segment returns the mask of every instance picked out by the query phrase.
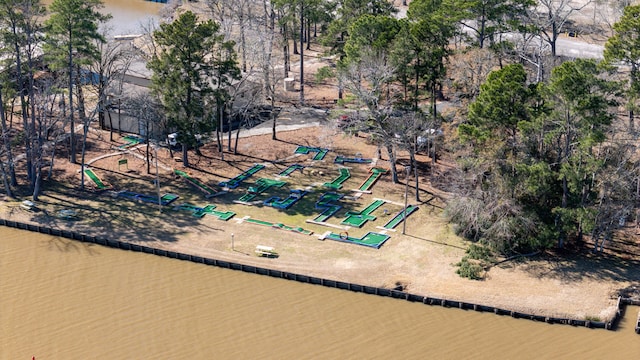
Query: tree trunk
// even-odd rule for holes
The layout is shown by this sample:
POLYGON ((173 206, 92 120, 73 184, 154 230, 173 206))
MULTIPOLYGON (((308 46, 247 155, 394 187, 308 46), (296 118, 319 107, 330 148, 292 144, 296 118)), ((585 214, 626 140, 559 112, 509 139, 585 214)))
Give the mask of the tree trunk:
POLYGON ((304 106, 305 102, 304 89, 304 48, 303 44, 304 40, 304 0, 301 4, 300 13, 300 97, 299 95, 300 106, 304 106))
POLYGON ((275 115, 275 110, 274 105, 275 107, 275 101, 273 96, 271 96, 271 106, 270 117, 272 121, 272 140, 277 140, 276 124, 277 120, 276 116, 275 115))
POLYGON ((113 136, 113 123, 111 113, 112 112, 108 111, 107 114, 109 121, 109 127, 110 141, 112 142, 114 141, 113 136))
POLYGON ((238 150, 239 136, 241 130, 242 124, 243 123, 240 123, 237 129, 235 137, 235 141, 234 146, 233 153, 236 154, 238 153, 237 148, 238 150))
POLYGON ((482 49, 484 44, 485 36, 486 19, 485 14, 485 9, 483 8, 481 17, 480 21, 479 38, 479 48, 482 49))
POLYGON ((74 69, 73 62, 73 58, 72 43, 70 40, 68 47, 68 84, 69 110, 70 132, 70 162, 74 164, 76 163, 76 156, 75 131, 73 101, 72 90, 73 92, 73 73, 74 69))
POLYGON ((310 20, 307 19, 306 32, 306 49, 309 50, 310 50, 311 28, 310 20))
POLYGON ((183 167, 187 168, 188 166, 189 168, 188 155, 188 149, 187 144, 183 142, 182 147, 182 159, 183 167))
POLYGON ((557 25, 555 21, 552 21, 552 34, 550 43, 552 55, 554 57, 556 57, 556 41, 559 35, 558 32, 557 25))
POLYGON ((631 98, 633 102, 630 107, 629 114, 629 131, 632 135, 634 132, 634 117, 635 99, 637 95, 635 90, 637 86, 638 76, 638 66, 634 61, 631 65, 630 76, 630 88, 633 94, 630 98, 631 98))
MULTIPOLYGON (((84 98, 83 91, 82 87, 80 83, 80 78, 78 75, 76 78, 76 85, 78 92, 78 108, 79 116, 83 126, 83 133, 81 155, 81 190, 85 190, 85 175, 84 171, 85 165, 85 158, 86 144, 89 126, 89 120, 86 115, 84 98)), ((80 73, 79 65, 76 70, 80 73)))
POLYGON ((5 167, 3 162, 1 160, 0 163, 0 170, 2 174, 3 183, 7 197, 14 198, 11 188, 5 167))
POLYGON ((283 56, 284 64, 283 68, 284 74, 284 78, 288 78, 289 64, 289 49, 286 24, 281 25, 281 30, 283 37, 283 56))
POLYGON ((7 163, 8 167, 7 171, 10 179, 10 186, 17 186, 17 181, 15 172, 14 161, 12 153, 11 144, 10 140, 8 136, 8 129, 6 123, 5 111, 4 106, 4 99, 2 93, 2 88, 0 84, 0 120, 2 133, 2 137, 7 157, 7 163))
POLYGON ((240 41, 242 65, 242 71, 245 72, 247 71, 246 49, 245 28, 244 9, 244 5, 239 9, 240 13, 239 15, 240 35, 240 41))
MULTIPOLYGON (((7 155, 7 163, 9 167, 8 171, 12 174, 11 179, 12 182, 15 181, 15 172, 12 172, 13 162, 10 143, 7 135, 8 131, 6 124, 5 114, 4 107, 4 100, 2 94, 2 88, 0 85, 0 121, 2 128, 2 138, 5 146, 5 150, 7 155)), ((4 162, 0 160, 0 169, 2 172, 4 185, 7 196, 13 197, 11 186, 7 178, 7 172, 4 166, 4 162)))
POLYGON ((14 47, 16 64, 16 78, 18 89, 21 108, 21 113, 23 121, 24 141, 26 162, 27 178, 32 186, 34 180, 32 162, 33 155, 31 147, 32 135, 32 130, 29 124, 29 119, 27 111, 28 104, 25 97, 25 88, 22 74, 23 70, 22 61, 22 55, 23 50, 18 42, 18 35, 15 23, 12 23, 12 32, 15 38, 13 43, 14 47))
MULTIPOLYGON (((412 166, 414 170, 415 184, 415 197, 416 201, 420 202, 419 183, 419 178, 417 162, 415 154, 415 147, 414 148, 409 150, 410 159, 411 165, 412 166)), ((408 177, 405 181, 409 181, 408 177)), ((415 142, 414 145, 415 146, 415 142)))
POLYGON ((398 181, 398 177, 396 165, 396 159, 393 147, 393 146, 389 144, 387 145, 386 146, 387 150, 391 169, 392 173, 392 180, 394 184, 396 184, 400 181, 398 181))
MULTIPOLYGON (((228 134, 228 151, 231 152, 232 150, 232 121, 232 117, 230 116, 233 112, 233 108, 232 108, 227 112, 224 113, 230 114, 227 117, 227 124, 228 130, 227 128, 228 134)), ((232 106, 232 101, 230 101, 230 106, 232 106)))
MULTIPOLYGON (((218 117, 219 123, 218 125, 221 132, 223 129, 223 108, 222 110, 223 105, 218 100, 218 108, 217 106, 218 112, 218 117)), ((221 157, 221 160, 224 160, 224 151, 222 141, 219 146, 220 153, 221 157)))

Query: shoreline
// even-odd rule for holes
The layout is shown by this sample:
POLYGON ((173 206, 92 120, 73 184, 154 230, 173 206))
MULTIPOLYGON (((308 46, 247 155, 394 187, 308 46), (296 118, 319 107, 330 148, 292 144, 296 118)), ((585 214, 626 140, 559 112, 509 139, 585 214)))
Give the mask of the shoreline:
MULTIPOLYGON (((455 273, 455 265, 465 253, 467 243, 453 234, 451 226, 439 215, 441 211, 438 205, 422 203, 421 220, 404 235, 394 231, 393 238, 378 250, 334 241, 319 241, 320 227, 315 227, 316 235, 312 236, 249 224, 238 217, 228 221, 207 217, 195 221, 192 215, 165 210, 159 213, 156 207, 139 203, 122 203, 109 193, 78 192, 72 181, 77 175, 77 165, 66 164, 67 177, 42 194, 38 205, 44 210, 36 213, 21 210, 19 199, 8 199, 0 207, 0 217, 8 220, 98 237, 107 235, 110 239, 153 248, 320 278, 372 287, 389 289, 401 286, 404 291, 432 298, 486 306, 521 313, 561 319, 589 320, 607 322, 615 317, 617 300, 620 290, 635 286, 640 278, 640 269, 628 264, 623 268, 617 261, 602 262, 583 254, 575 256, 544 256, 524 262, 512 261, 492 267, 483 281, 464 279, 455 273), (268 259, 255 256, 256 245, 274 247, 281 256, 276 259, 268 259), (80 217, 72 222, 56 215, 60 209, 76 209, 80 217), (235 249, 229 242, 235 233, 235 249)), ((247 158, 238 163, 246 165, 256 162, 247 145, 269 147, 309 141, 317 143, 317 137, 330 142, 333 148, 350 149, 354 146, 360 151, 365 151, 362 138, 336 135, 324 126, 279 132, 277 141, 271 140, 269 134, 248 134, 252 139, 243 140, 247 158), (311 133, 314 139, 309 140, 303 137, 311 133)), ((131 155, 129 164, 134 171, 123 173, 104 165, 98 168, 122 179, 119 188, 150 192, 155 189, 144 175, 144 162, 131 155)), ((171 181, 171 171, 163 174, 163 191, 184 195, 183 201, 205 202, 199 193, 191 194, 184 184, 171 181)), ((394 197, 400 191, 383 183, 376 194, 376 198, 394 197)), ((282 216, 271 220, 298 226, 308 214, 294 214, 295 220, 282 216)), ((261 208, 245 207, 241 216, 262 219, 261 208)), ((114 144, 100 140, 92 157, 103 154, 114 144)), ((284 149, 273 158, 276 163, 292 153, 290 149, 284 149)), ((216 168, 218 173, 236 173, 236 168, 226 171, 216 168)), ((216 166, 220 165, 210 160, 200 166, 216 166)), ((294 125, 289 120, 278 125, 294 125)))
MULTIPOLYGON (((11 228, 65 238, 69 240, 95 244, 122 250, 138 252, 180 260, 187 261, 260 275, 267 276, 338 289, 397 299, 429 305, 493 313, 498 315, 552 324, 559 324, 598 329, 615 330, 623 316, 626 305, 640 305, 640 302, 629 298, 618 297, 616 306, 617 310, 612 318, 601 321, 568 317, 555 317, 532 313, 524 313, 514 310, 456 300, 435 297, 392 289, 370 286, 343 281, 320 278, 314 276, 290 272, 214 258, 156 248, 125 241, 107 239, 79 233, 70 230, 54 229, 49 227, 0 218, 0 225, 11 228)), ((640 329, 636 325, 636 333, 640 329)))

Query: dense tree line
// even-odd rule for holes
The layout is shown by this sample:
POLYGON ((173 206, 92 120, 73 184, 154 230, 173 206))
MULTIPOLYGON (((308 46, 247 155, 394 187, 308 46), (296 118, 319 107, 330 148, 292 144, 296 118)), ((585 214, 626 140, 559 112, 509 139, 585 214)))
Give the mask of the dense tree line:
MULTIPOLYGON (((273 110, 283 79, 291 76, 292 58, 299 57, 299 104, 305 105, 305 52, 315 41, 336 57, 336 67, 327 72, 337 80, 337 97, 363 110, 352 114, 347 131, 365 131, 392 162, 392 180, 398 183, 397 150, 410 154, 404 170, 412 173, 418 201, 420 174, 415 152, 425 149, 435 165, 444 145, 440 129, 444 121, 457 132, 446 143, 451 156, 458 160, 458 176, 449 181, 452 198, 446 211, 461 235, 506 254, 564 245, 567 240, 591 236, 600 249, 625 219, 633 216, 638 175, 633 145, 620 139, 636 136, 634 120, 638 99, 638 7, 619 1, 608 9, 624 9, 610 25, 604 61, 559 58, 558 39, 571 26, 573 17, 585 11, 587 2, 567 0, 411 0, 405 17, 387 0, 358 1, 286 0, 204 0, 201 14, 177 9, 171 20, 150 31, 154 50, 146 60, 153 74, 151 98, 138 94, 127 99, 115 74, 123 73, 136 52, 107 42, 101 26, 108 18, 100 13, 101 1, 54 0, 47 10, 36 0, 0 0, 0 23, 3 70, 0 85, 0 122, 2 129, 0 171, 7 196, 20 183, 27 184, 37 199, 45 165, 54 166, 56 142, 66 143, 71 163, 77 163, 77 123, 85 138, 91 121, 108 122, 104 115, 115 99, 148 124, 148 114, 158 114, 178 133, 183 149, 183 165, 189 166, 188 149, 196 145, 196 134, 216 132, 220 154, 224 156, 220 131, 231 122, 231 113, 248 120, 251 103, 267 103, 273 110), (444 98, 457 100, 457 117, 444 119, 436 106, 444 98), (622 107, 628 112, 628 127, 616 127, 617 109, 622 107), (13 117, 20 118, 22 134, 12 133, 13 117), (23 178, 16 175, 17 156, 24 160, 23 178), (99 74, 88 95, 87 73, 99 74), (141 102, 154 105, 147 111, 135 111, 141 102), (95 97, 97 106, 87 107, 86 97, 95 97), (53 72, 51 77, 37 76, 43 69, 53 72)), ((276 138, 275 117, 272 137, 276 138)))

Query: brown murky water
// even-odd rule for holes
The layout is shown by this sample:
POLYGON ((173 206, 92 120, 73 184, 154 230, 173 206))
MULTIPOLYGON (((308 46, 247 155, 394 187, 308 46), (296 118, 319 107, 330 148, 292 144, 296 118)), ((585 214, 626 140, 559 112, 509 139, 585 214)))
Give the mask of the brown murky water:
MULTIPOLYGON (((112 18, 108 23, 111 29, 110 33, 113 35, 134 34, 139 34, 143 32, 142 27, 148 28, 151 21, 158 22, 158 13, 165 4, 151 1, 141 0, 103 0, 104 7, 100 11, 105 14, 111 14, 112 18)), ((54 1, 52 0, 40 0, 43 5, 48 6, 54 1)))
POLYGON ((610 358, 631 359, 640 357, 640 337, 632 330, 638 307, 629 307, 619 330, 615 332, 540 323, 489 314, 430 306, 249 274, 145 254, 129 252, 16 230, 0 228, 0 359, 124 359, 376 359, 380 358, 501 359, 599 359, 610 358))
MULTIPOLYGON (((436 307, 292 282, 137 253, 133 253, 0 227, 0 359, 126 359, 412 359, 421 358, 444 359, 634 359, 640 357, 640 337, 632 330, 639 307, 629 307, 617 332, 538 323, 490 314, 436 307)), ((107 0, 105 11, 114 15, 115 34, 136 33, 139 26, 160 9, 161 4, 139 0, 107 0)))

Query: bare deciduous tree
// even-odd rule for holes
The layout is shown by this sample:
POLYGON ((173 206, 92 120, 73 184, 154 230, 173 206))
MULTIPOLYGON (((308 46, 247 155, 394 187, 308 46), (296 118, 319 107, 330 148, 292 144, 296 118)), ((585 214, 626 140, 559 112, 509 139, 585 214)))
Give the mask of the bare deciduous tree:
POLYGON ((552 56, 556 56, 556 45, 558 37, 562 32, 570 17, 575 13, 585 8, 591 1, 561 0, 538 0, 538 6, 530 9, 528 17, 537 27, 542 40, 546 42, 550 45, 552 56))

